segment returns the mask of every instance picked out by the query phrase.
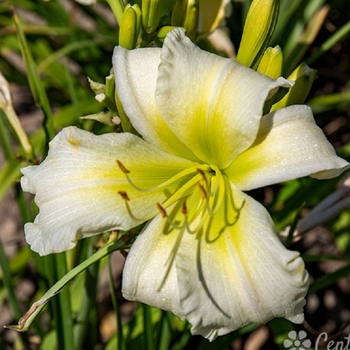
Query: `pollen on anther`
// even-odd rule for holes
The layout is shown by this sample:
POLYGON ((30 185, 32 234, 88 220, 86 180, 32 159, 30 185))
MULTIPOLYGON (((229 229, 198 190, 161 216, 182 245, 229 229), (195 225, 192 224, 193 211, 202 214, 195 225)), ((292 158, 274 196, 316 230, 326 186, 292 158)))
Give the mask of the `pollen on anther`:
POLYGON ((128 196, 126 191, 118 191, 118 194, 126 201, 130 201, 130 198, 128 196))
POLYGON ((130 172, 123 164, 123 163, 118 160, 116 160, 117 163, 121 171, 126 174, 130 173, 130 172))
POLYGON ((207 186, 208 186, 208 182, 205 172, 201 169, 198 168, 196 169, 201 176, 202 176, 202 180, 204 181, 207 186))
POLYGON ((160 205, 162 204, 156 203, 157 209, 160 211, 162 218, 168 217, 167 216, 166 210, 160 205))
POLYGON ((188 210, 186 204, 186 200, 184 199, 182 203, 182 207, 181 210, 182 214, 186 215, 188 212, 188 210))

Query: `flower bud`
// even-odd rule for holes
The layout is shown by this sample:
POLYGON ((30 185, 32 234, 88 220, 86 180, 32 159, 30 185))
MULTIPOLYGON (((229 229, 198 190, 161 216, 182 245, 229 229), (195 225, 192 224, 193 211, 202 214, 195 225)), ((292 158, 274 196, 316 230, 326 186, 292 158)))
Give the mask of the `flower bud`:
POLYGON ((272 79, 276 79, 282 75, 283 55, 281 48, 278 46, 273 47, 275 48, 269 47, 266 49, 257 69, 258 72, 262 74, 266 75, 272 78, 272 79))
POLYGON ((304 103, 315 79, 317 74, 317 71, 311 68, 305 63, 303 62, 294 70, 288 78, 288 80, 295 81, 294 87, 293 85, 287 94, 277 103, 273 105, 272 110, 275 110, 291 105, 304 103))
POLYGON ((193 40, 196 38, 198 25, 199 17, 199 5, 197 0, 189 0, 188 2, 185 20, 183 26, 185 28, 186 34, 189 38, 193 40))
POLYGON ((102 84, 98 82, 93 81, 93 80, 88 77, 87 79, 88 79, 89 84, 92 91, 96 94, 104 93, 106 89, 106 88, 105 84, 102 84))
POLYGON ((116 124, 114 123, 113 122, 113 115, 109 111, 107 112, 100 112, 93 114, 87 115, 80 118, 80 119, 87 120, 94 120, 99 122, 105 125, 109 126, 113 126, 116 124))
POLYGON ((133 5, 132 6, 128 4, 125 8, 122 18, 120 26, 119 35, 119 45, 127 49, 132 49, 136 47, 140 32, 141 28, 141 10, 137 4, 133 5))
POLYGON ((154 32, 157 28, 160 20, 163 4, 163 1, 159 0, 142 0, 142 25, 145 32, 149 34, 154 32))
POLYGON ((185 20, 187 9, 188 0, 177 0, 174 6, 171 17, 171 25, 174 26, 182 27, 185 20))
POLYGON ((198 0, 178 0, 175 5, 172 14, 172 20, 171 22, 172 26, 178 26, 184 28, 187 36, 193 40, 196 38, 199 19, 199 5, 198 0))
POLYGON ((163 27, 159 30, 157 34, 157 38, 162 42, 164 41, 167 34, 171 31, 177 27, 174 26, 165 26, 163 27))
POLYGON ((256 68, 269 42, 275 28, 278 17, 280 4, 280 0, 253 0, 248 12, 239 49, 237 55, 237 61, 244 65, 252 68, 256 68))

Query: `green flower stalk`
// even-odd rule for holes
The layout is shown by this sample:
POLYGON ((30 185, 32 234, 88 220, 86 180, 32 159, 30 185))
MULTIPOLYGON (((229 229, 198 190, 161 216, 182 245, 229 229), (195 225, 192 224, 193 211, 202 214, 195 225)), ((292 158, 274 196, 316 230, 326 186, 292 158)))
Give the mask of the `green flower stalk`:
POLYGON ((112 10, 113 13, 116 19, 119 24, 121 23, 125 7, 124 2, 123 0, 106 0, 112 10))
POLYGON ((271 38, 277 22, 279 12, 280 2, 279 0, 253 0, 248 12, 241 41, 237 55, 237 61, 244 65, 255 69, 258 65, 271 38))

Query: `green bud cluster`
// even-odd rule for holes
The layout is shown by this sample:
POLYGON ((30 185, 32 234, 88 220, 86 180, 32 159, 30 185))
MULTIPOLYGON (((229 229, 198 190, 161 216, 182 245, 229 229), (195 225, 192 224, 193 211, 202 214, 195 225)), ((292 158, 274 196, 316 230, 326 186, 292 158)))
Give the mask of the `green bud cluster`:
MULTIPOLYGON (((261 73, 275 79, 282 75, 284 63, 283 52, 279 46, 272 47, 268 47, 275 29, 279 14, 280 4, 280 0, 253 0, 248 12, 239 49, 236 57, 237 61, 256 70, 261 73)), ((274 98, 269 101, 269 105, 265 107, 265 112, 271 111, 294 104, 299 104, 304 102, 311 88, 313 82, 316 76, 316 71, 308 67, 305 63, 301 63, 287 78, 295 82, 288 92, 284 89, 275 94, 274 98)))
MULTIPOLYGON (((225 0, 137 0, 125 5, 122 0, 106 0, 111 6, 119 24, 119 45, 127 49, 151 46, 161 46, 167 34, 176 27, 180 27, 184 29, 188 37, 193 41, 201 41, 204 46, 214 49, 205 37, 216 28, 225 16, 225 0)), ((286 72, 287 61, 280 46, 270 46, 279 15, 280 9, 280 0, 253 0, 247 14, 241 39, 236 58, 238 62, 274 79, 276 79, 286 72)), ((317 73, 302 62, 287 78, 295 82, 290 89, 280 88, 267 102, 264 108, 265 113, 290 105, 304 102, 317 73)), ((90 85, 96 94, 96 99, 102 103, 108 108, 108 112, 92 117, 109 125, 113 124, 112 118, 117 114, 120 119, 123 130, 133 131, 130 122, 125 114, 117 96, 114 95, 114 80, 113 83, 103 85, 103 89, 96 83, 90 85), (107 92, 107 86, 112 86, 111 91, 107 92)))

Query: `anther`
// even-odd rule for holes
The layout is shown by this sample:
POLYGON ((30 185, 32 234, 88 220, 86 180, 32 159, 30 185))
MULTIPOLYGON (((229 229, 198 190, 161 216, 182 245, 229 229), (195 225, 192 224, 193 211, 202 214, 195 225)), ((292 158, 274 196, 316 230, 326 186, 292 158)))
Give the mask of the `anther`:
POLYGON ((187 215, 188 211, 186 204, 186 200, 184 199, 182 203, 182 207, 181 210, 182 214, 187 215))
POLYGON ((117 163, 121 171, 126 174, 130 173, 130 172, 123 164, 123 163, 118 160, 116 160, 117 163))
POLYGON ((201 175, 202 179, 205 183, 206 186, 209 190, 209 186, 207 177, 205 173, 202 169, 196 168, 198 169, 196 169, 199 174, 201 175))
POLYGON ((167 216, 166 210, 160 205, 162 204, 156 203, 157 209, 160 211, 162 218, 166 218, 167 216))
POLYGON ((207 193, 203 185, 198 182, 197 184, 199 188, 202 193, 202 199, 206 199, 207 197, 207 193))
POLYGON ((202 169, 198 168, 196 169, 198 173, 202 175, 203 180, 207 180, 206 179, 205 173, 202 169))
POLYGON ((118 191, 118 194, 126 201, 130 201, 130 198, 128 196, 126 191, 118 191))

